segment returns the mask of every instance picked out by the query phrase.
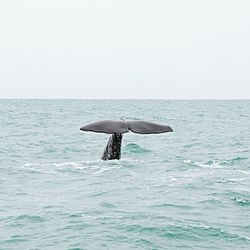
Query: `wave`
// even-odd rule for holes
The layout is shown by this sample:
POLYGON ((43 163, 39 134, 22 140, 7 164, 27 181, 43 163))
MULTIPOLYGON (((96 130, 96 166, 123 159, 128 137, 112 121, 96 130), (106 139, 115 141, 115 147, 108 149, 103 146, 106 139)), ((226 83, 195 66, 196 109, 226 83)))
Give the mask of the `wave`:
POLYGON ((238 204, 238 205, 245 206, 250 206, 250 200, 245 198, 235 197, 230 198, 238 204))
POLYGON ((237 205, 244 206, 250 206, 250 194, 248 192, 244 192, 238 193, 239 192, 235 192, 230 195, 230 199, 236 203, 237 205))
POLYGON ((228 161, 231 163, 236 163, 240 161, 246 160, 249 158, 245 157, 242 157, 238 156, 228 161))
POLYGON ((232 233, 220 228, 208 225, 198 224, 186 224, 184 221, 183 223, 170 225, 160 226, 149 226, 137 224, 123 225, 119 226, 119 229, 125 230, 126 232, 140 234, 141 232, 144 236, 145 234, 156 235, 165 238, 188 240, 196 241, 202 238, 218 239, 227 241, 228 239, 232 240, 232 239, 245 242, 250 243, 250 238, 245 236, 234 233, 232 233))
POLYGON ((142 147, 137 144, 133 143, 130 143, 126 145, 125 148, 125 152, 131 153, 135 153, 139 154, 148 153, 152 151, 148 149, 142 147))
POLYGON ((18 221, 22 221, 37 222, 43 222, 46 220, 40 216, 36 215, 27 215, 25 214, 23 215, 18 216, 13 220, 18 221))

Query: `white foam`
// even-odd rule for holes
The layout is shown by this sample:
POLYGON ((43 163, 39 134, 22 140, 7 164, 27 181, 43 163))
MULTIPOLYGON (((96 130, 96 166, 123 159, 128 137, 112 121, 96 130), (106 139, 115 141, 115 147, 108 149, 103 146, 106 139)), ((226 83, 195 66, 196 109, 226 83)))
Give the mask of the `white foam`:
POLYGON ((121 160, 114 160, 110 161, 96 160, 81 161, 71 162, 73 161, 65 162, 52 162, 32 163, 32 162, 24 164, 24 165, 20 167, 26 170, 38 172, 50 172, 48 173, 57 172, 69 171, 88 170, 94 170, 94 171, 98 170, 99 171, 93 173, 97 175, 108 171, 110 171, 121 168, 126 167, 132 167, 135 165, 132 163, 140 162, 137 160, 128 159, 125 159, 121 160))
POLYGON ((185 160, 182 162, 190 164, 203 168, 224 168, 224 166, 219 164, 220 163, 214 162, 210 163, 212 164, 198 162, 190 160, 185 160))

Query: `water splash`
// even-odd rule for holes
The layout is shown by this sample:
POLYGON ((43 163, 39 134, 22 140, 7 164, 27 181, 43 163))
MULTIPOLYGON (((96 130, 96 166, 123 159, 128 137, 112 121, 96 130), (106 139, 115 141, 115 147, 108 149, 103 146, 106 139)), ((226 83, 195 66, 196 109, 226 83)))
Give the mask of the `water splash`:
POLYGON ((138 160, 128 159, 124 158, 126 159, 118 160, 107 161, 99 160, 80 161, 72 162, 53 162, 31 163, 27 163, 20 167, 22 168, 22 169, 33 172, 49 173, 64 172, 77 172, 86 170, 95 171, 94 174, 99 174, 107 171, 111 171, 117 169, 117 170, 121 168, 126 169, 130 169, 135 167, 135 165, 141 162, 138 160))

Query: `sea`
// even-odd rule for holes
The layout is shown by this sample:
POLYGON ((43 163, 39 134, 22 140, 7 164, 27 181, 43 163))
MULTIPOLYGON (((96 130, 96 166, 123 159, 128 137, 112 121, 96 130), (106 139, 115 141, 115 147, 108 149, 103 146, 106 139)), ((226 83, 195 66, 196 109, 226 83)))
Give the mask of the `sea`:
POLYGON ((45 250, 115 249, 119 250, 136 249, 250 249, 250 100, 78 100, 0 99, 0 250, 45 250), (80 127, 92 122, 108 119, 117 120, 123 119, 128 121, 143 120, 171 126, 174 131, 170 133, 143 135, 130 132, 123 135, 121 160, 104 161, 100 159, 109 137, 107 134, 80 131, 80 127))

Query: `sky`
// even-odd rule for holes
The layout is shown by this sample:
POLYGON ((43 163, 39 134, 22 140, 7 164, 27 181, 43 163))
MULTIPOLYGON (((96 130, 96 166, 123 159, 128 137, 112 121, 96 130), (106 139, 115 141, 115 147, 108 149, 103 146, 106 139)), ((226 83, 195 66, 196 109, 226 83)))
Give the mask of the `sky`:
POLYGON ((195 0, 62 0, 45 0, 41 1, 27 0, 9 0, 0 2, 0 98, 29 98, 130 99, 250 99, 250 0, 211 0, 207 1, 195 0))

